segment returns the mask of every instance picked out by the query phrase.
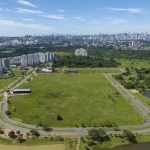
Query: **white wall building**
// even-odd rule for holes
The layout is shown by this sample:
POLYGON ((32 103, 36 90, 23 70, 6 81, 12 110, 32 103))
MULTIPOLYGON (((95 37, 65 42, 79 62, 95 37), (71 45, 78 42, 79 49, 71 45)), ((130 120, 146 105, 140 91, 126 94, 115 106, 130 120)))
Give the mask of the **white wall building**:
POLYGON ((24 67, 28 66, 28 62, 27 55, 22 55, 21 58, 21 63, 23 67, 24 67))
POLYGON ((4 66, 6 68, 10 68, 10 63, 9 59, 5 58, 3 59, 2 60, 2 66, 4 66))
POLYGON ((81 48, 76 50, 75 51, 75 55, 78 56, 87 56, 87 51, 85 49, 81 48))
POLYGON ((24 67, 35 64, 38 64, 40 62, 45 63, 43 62, 49 61, 56 58, 58 56, 54 53, 55 54, 52 54, 49 52, 45 53, 38 53, 26 55, 22 55, 21 58, 21 65, 24 67))
POLYGON ((33 56, 34 55, 30 54, 28 56, 27 54, 28 61, 28 65, 33 65, 33 56))

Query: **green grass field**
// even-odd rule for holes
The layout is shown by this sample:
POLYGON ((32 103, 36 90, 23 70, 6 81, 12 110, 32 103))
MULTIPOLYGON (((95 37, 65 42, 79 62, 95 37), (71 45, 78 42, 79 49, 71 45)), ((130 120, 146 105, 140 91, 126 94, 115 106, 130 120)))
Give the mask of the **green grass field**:
POLYGON ((140 60, 136 59, 131 60, 119 59, 114 59, 118 62, 121 62, 121 65, 118 67, 124 67, 122 68, 126 67, 130 67, 139 68, 137 67, 141 68, 144 67, 145 68, 149 68, 150 66, 150 60, 142 60, 144 59, 140 60))
POLYGON ((74 75, 58 74, 48 74, 46 75, 40 74, 31 82, 25 83, 19 88, 31 88, 33 91, 31 95, 10 97, 11 103, 9 106, 9 110, 13 113, 10 117, 11 119, 18 120, 18 119, 23 122, 31 124, 36 124, 40 121, 45 124, 50 126, 63 127, 75 126, 76 123, 79 127, 83 123, 87 126, 99 125, 108 121, 112 123, 116 123, 118 125, 133 125, 142 124, 144 120, 143 119, 138 112, 136 112, 133 108, 121 95, 117 93, 116 89, 109 83, 102 74, 78 74, 74 75), (57 121, 57 115, 60 115, 63 119, 63 121, 57 121), (11 111, 13 106, 16 107, 16 112, 11 111))
POLYGON ((150 98, 149 98, 145 96, 141 93, 135 93, 134 96, 139 100, 150 110, 150 98))
POLYGON ((11 83, 19 77, 21 76, 21 71, 15 70, 13 70, 13 71, 15 75, 15 76, 10 78, 4 79, 0 79, 0 89, 4 88, 5 87, 11 83))

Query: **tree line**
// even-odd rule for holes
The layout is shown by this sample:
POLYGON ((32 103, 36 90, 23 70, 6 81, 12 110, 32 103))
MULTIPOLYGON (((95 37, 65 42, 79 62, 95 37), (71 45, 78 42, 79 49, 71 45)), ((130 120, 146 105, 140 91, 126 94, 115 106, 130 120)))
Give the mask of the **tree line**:
POLYGON ((75 68, 85 68, 89 67, 93 68, 98 67, 102 68, 105 67, 118 67, 119 64, 121 64, 117 62, 113 59, 104 59, 103 57, 95 56, 96 57, 92 56, 89 56, 85 57, 79 56, 69 55, 71 56, 62 56, 57 59, 58 60, 53 60, 53 67, 62 67, 66 66, 64 67, 75 68))

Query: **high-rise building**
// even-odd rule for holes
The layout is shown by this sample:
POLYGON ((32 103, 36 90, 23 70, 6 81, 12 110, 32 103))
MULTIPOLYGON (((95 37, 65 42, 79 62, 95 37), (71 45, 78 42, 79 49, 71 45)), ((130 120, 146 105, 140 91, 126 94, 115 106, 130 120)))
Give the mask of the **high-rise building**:
POLYGON ((9 59, 5 58, 3 59, 2 60, 2 66, 4 66, 6 68, 10 68, 10 63, 9 59))
POLYGON ((27 55, 22 55, 21 58, 21 65, 24 67, 28 66, 28 62, 27 55))
POLYGON ((49 52, 45 53, 38 53, 26 55, 22 55, 21 58, 21 64, 24 68, 25 67, 29 65, 38 64, 40 62, 44 63, 45 61, 49 61, 56 58, 58 56, 54 53, 55 54, 52 54, 49 52))
POLYGON ((39 55, 40 54, 36 53, 34 54, 33 55, 33 63, 38 64, 39 62, 39 55))
POLYGON ((28 65, 33 65, 33 56, 34 55, 30 54, 28 56, 27 54, 28 61, 28 65))
POLYGON ((5 67, 0 67, 0 74, 2 74, 6 72, 6 71, 5 67))
POLYGON ((87 51, 85 49, 81 48, 76 50, 75 51, 75 55, 78 56, 87 56, 87 51))
POLYGON ((76 56, 80 56, 81 54, 81 53, 80 49, 76 49, 78 50, 75 50, 75 54, 76 56))

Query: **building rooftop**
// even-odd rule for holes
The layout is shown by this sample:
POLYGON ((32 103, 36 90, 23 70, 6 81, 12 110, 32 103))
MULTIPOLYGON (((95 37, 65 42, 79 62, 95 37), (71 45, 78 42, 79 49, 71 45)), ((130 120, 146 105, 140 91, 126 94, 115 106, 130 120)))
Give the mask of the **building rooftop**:
POLYGON ((14 89, 13 92, 20 91, 31 91, 31 89, 14 89))

